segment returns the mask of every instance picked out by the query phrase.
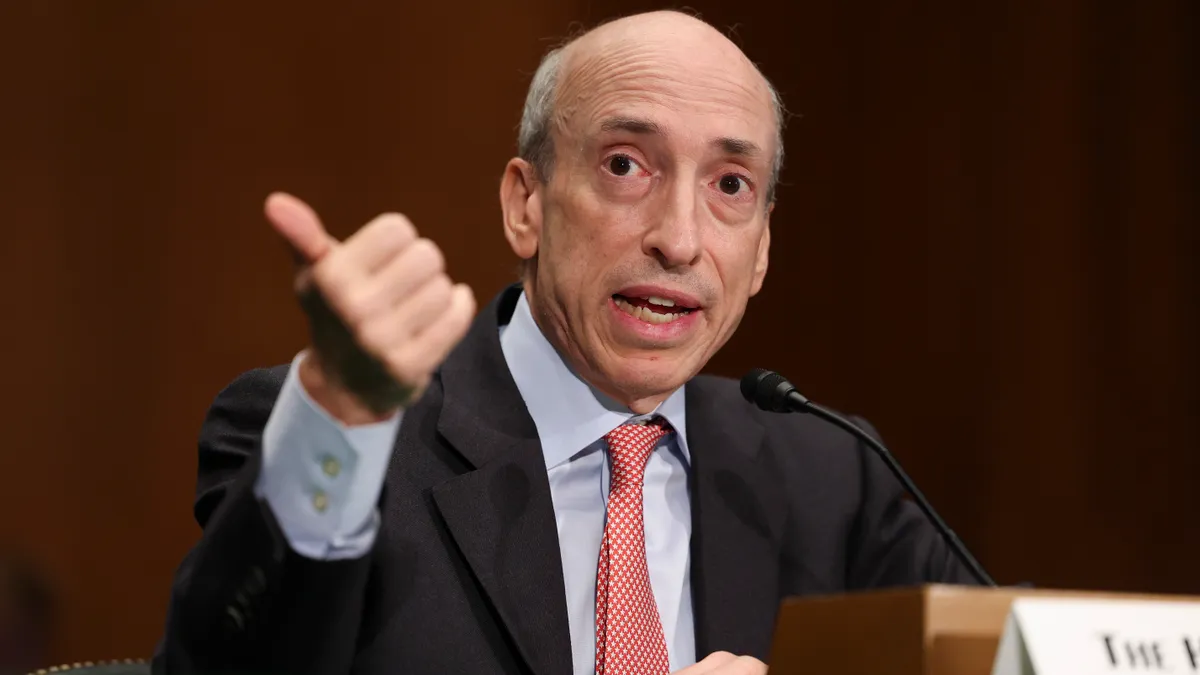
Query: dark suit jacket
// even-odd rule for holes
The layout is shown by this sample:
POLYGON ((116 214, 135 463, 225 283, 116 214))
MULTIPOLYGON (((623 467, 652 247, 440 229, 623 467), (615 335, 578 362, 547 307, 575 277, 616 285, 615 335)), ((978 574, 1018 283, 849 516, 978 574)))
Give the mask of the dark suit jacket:
MULTIPOLYGON (((371 553, 359 559, 329 562, 305 559, 290 550, 268 507, 253 496, 262 432, 285 376, 286 367, 252 371, 240 377, 216 398, 201 432, 195 516, 205 532, 177 572, 165 634, 154 663, 156 672, 321 673, 526 673, 568 675, 572 670, 566 602, 551 494, 535 426, 505 365, 497 330, 511 315, 519 293, 514 286, 488 305, 435 377, 427 393, 404 414, 380 501, 381 529, 371 553)), ((969 582, 967 574, 876 457, 847 433, 809 416, 763 413, 743 400, 735 381, 701 375, 686 385, 693 525, 691 574, 697 654, 721 650, 767 658, 778 604, 787 596, 930 582, 969 582)))

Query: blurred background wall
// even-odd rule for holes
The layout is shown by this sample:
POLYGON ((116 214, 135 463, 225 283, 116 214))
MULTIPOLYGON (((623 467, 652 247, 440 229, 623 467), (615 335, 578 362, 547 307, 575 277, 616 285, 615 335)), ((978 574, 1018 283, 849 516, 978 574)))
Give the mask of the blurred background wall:
MULTIPOLYGON (((1200 61, 1196 1, 693 0, 690 6, 731 33, 780 89, 794 116, 787 129, 788 162, 774 215, 772 269, 741 330, 709 370, 735 376, 756 365, 781 370, 817 400, 870 417, 952 525, 999 580, 1048 586, 1200 594, 1198 324, 1200 61)), ((0 286, 3 290, 0 548, 33 564, 56 598, 51 661, 149 655, 159 633, 174 567, 199 533, 190 515, 197 429, 211 397, 241 370, 289 360, 304 344, 303 321, 290 296, 290 260, 260 215, 266 193, 283 188, 311 201, 340 236, 382 210, 402 210, 446 250, 450 269, 485 301, 513 278, 516 263, 501 235, 496 194, 501 168, 511 154, 525 86, 541 52, 578 25, 660 4, 628 0, 464 0, 445 2, 9 0, 0 5, 0 286)))

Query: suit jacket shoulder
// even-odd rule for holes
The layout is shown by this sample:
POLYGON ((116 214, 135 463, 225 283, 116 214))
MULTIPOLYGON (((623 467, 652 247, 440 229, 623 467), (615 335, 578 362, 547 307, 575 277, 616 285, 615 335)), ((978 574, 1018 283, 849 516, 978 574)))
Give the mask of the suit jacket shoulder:
MULTIPOLYGON (((973 583, 967 572, 956 560, 927 519, 909 499, 902 486, 870 448, 840 428, 810 415, 766 412, 744 401, 737 381, 725 377, 699 376, 693 382, 688 396, 698 398, 696 408, 718 415, 716 424, 729 429, 761 429, 760 462, 766 466, 774 488, 782 491, 786 520, 781 545, 781 596, 867 588, 928 583, 973 583)), ((860 428, 878 439, 878 433, 865 419, 849 416, 860 428)))

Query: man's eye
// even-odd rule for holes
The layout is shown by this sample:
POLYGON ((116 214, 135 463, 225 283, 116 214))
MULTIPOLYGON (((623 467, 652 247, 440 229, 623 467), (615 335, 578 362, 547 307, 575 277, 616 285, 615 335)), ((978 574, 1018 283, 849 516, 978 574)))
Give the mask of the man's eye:
POLYGON ((719 182, 719 186, 722 192, 729 195, 736 195, 742 190, 743 186, 748 187, 747 183, 741 176, 734 174, 727 174, 722 176, 719 182))
POLYGON ((641 167, 632 158, 627 155, 618 154, 609 158, 607 162, 607 167, 610 172, 617 176, 625 176, 635 172, 636 169, 641 167))

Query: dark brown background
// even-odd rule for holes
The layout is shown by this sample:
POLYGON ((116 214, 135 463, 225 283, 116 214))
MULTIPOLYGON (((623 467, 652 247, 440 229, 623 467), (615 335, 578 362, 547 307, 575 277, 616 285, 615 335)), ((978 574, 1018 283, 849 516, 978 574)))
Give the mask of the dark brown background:
MULTIPOLYGON (((1194 0, 1008 2, 941 0, 694 2, 692 6, 735 37, 779 87, 795 118, 787 130, 789 160, 775 218, 771 275, 738 335, 710 368, 734 376, 755 365, 788 373, 811 397, 873 419, 928 494, 999 580, 1061 587, 1200 593, 1197 315, 1200 307, 1197 165, 1200 77, 1194 0)), ((545 0, 430 2, 210 2, 26 0, 0 7, 0 191, 3 385, 0 544, 34 558, 60 594, 62 622, 54 656, 64 660, 148 655, 160 629, 173 568, 199 532, 190 518, 196 430, 212 396, 242 369, 286 361, 304 344, 303 324, 289 293, 290 262, 259 214, 267 191, 284 188, 312 201, 342 236, 380 210, 401 209, 446 249, 453 274, 472 283, 483 301, 511 279, 516 263, 502 240, 496 194, 501 167, 511 154, 523 91, 540 53, 573 27, 654 3, 545 0)))

